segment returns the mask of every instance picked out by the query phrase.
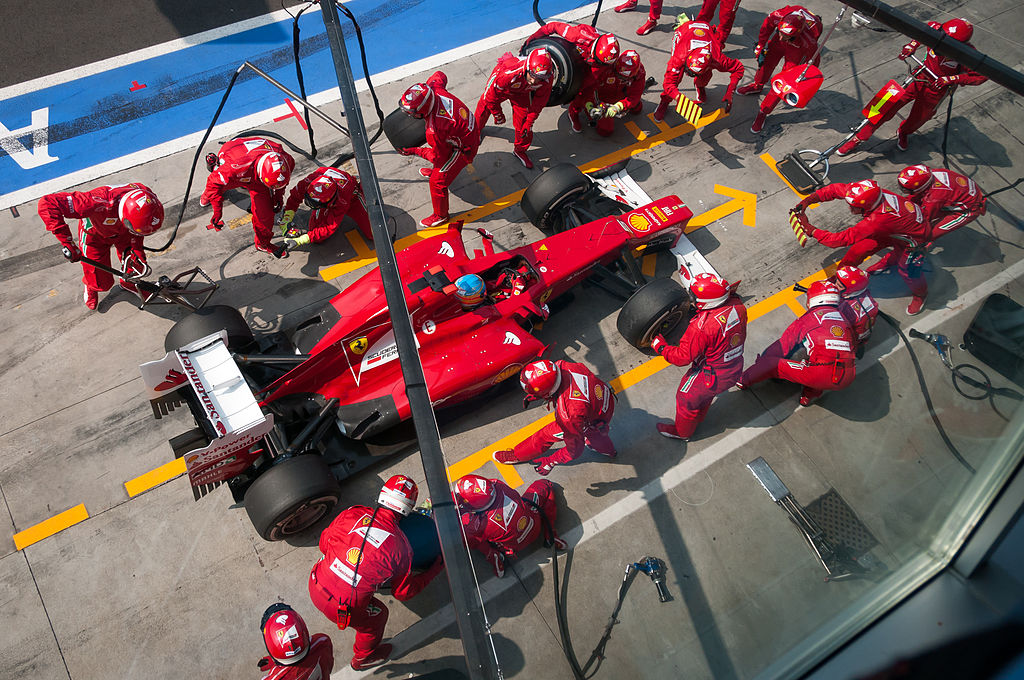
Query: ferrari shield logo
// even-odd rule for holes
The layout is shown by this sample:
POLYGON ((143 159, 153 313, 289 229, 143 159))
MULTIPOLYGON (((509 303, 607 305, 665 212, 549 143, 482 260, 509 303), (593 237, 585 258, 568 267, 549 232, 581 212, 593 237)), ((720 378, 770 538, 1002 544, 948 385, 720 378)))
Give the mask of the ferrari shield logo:
POLYGON ((349 342, 349 347, 352 352, 359 355, 365 353, 369 345, 366 337, 364 336, 349 342))

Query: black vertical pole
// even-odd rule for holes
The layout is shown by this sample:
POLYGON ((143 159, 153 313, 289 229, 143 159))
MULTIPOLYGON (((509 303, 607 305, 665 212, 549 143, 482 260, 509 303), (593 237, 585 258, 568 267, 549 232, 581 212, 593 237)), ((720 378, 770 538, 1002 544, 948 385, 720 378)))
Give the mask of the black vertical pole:
POLYGON ((431 498, 454 609, 470 678, 488 680, 499 678, 480 600, 476 596, 472 567, 461 537, 461 524, 458 511, 453 502, 442 454, 439 434, 415 341, 411 320, 407 312, 404 289, 398 272, 394 250, 386 226, 382 197, 356 92, 337 9, 331 0, 323 0, 320 4, 353 146, 356 164, 364 192, 386 299, 391 313, 397 347, 420 449, 427 485, 431 498))

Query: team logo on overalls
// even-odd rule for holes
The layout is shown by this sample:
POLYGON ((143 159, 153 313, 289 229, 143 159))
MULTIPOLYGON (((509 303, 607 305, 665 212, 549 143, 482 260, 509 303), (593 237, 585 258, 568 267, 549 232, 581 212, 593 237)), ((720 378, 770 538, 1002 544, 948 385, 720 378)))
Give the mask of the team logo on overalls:
POLYGON ((904 205, 907 211, 912 212, 914 211, 914 207, 915 207, 913 203, 909 201, 906 201, 904 205))
POLYGON ((838 326, 834 325, 830 327, 830 332, 834 337, 839 338, 843 337, 844 333, 843 329, 838 326))
POLYGON ((697 37, 702 37, 705 35, 705 31, 702 29, 696 29, 693 34, 697 37))
POLYGON ((524 516, 519 519, 517 523, 517 528, 516 526, 518 532, 522 532, 526 527, 529 521, 527 517, 524 516))
POLYGON ((353 566, 357 566, 361 560, 361 552, 359 548, 352 547, 347 550, 345 558, 347 562, 353 566))
POLYGON ((738 346, 741 342, 740 336, 737 334, 731 336, 730 341, 730 347, 734 347, 738 346))
POLYGON ((962 177, 958 177, 957 176, 956 181, 961 187, 966 187, 967 185, 967 180, 962 177))
POLYGON ((602 385, 598 384, 594 386, 594 395, 597 400, 603 399, 603 390, 602 385))

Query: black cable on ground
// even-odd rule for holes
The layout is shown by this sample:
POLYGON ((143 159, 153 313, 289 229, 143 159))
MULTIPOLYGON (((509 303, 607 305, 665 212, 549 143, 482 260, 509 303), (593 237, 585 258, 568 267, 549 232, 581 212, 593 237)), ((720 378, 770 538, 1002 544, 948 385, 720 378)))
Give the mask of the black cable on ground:
POLYGON ((955 92, 955 88, 951 88, 948 99, 946 123, 944 127, 943 142, 942 140, 941 150, 943 158, 944 167, 949 167, 947 152, 948 133, 950 128, 952 107, 953 103, 953 96, 955 92))
MULTIPOLYGON (((293 56, 300 93, 303 99, 309 101, 306 93, 299 55, 300 42, 299 38, 300 32, 298 21, 302 14, 312 6, 312 4, 308 4, 293 16, 293 56)), ((314 139, 313 131, 308 108, 304 107, 304 117, 309 139, 311 149, 310 154, 314 159, 317 155, 317 151, 314 139)), ((281 0, 282 9, 288 10, 284 6, 284 1, 281 0)))
POLYGON ((1024 182, 1024 177, 1022 177, 1017 180, 1011 184, 1010 184, 1005 187, 983 194, 985 198, 987 198, 1007 190, 1015 188, 1017 186, 1022 182, 1024 182))
POLYGON ((379 127, 377 131, 370 139, 368 143, 371 145, 379 138, 383 130, 383 123, 385 116, 380 106, 379 101, 374 88, 366 58, 366 52, 360 28, 354 16, 350 10, 340 2, 336 0, 335 4, 343 14, 345 14, 353 24, 360 51, 360 59, 366 81, 379 121, 379 127))
POLYGON ((885 320, 898 334, 907 348, 915 370, 921 390, 928 408, 929 413, 940 436, 947 447, 959 463, 973 475, 976 471, 965 459, 948 437, 934 408, 916 353, 900 327, 897 321, 884 312, 879 312, 879 316, 885 320))
POLYGON ((299 147, 282 135, 271 131, 255 128, 248 129, 235 135, 232 139, 238 139, 255 135, 277 139, 298 155, 299 155, 314 163, 320 163, 317 159, 300 147, 299 147))

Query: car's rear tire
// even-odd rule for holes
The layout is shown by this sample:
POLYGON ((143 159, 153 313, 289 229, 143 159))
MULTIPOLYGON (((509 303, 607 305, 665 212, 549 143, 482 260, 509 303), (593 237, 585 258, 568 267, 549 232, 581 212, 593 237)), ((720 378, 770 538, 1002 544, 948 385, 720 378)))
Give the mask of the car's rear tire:
POLYGON ((546 106, 561 106, 572 101, 578 93, 582 85, 583 80, 589 69, 583 61, 575 47, 569 42, 558 36, 546 36, 532 41, 523 49, 521 56, 524 56, 534 49, 541 47, 547 48, 554 65, 554 72, 552 90, 546 106))
POLYGON ((559 210, 591 188, 591 180, 574 165, 563 163, 551 167, 531 182, 521 198, 520 207, 532 224, 545 231, 553 231, 560 227, 561 222, 558 218, 559 210))
POLYGON ((254 336, 244 318, 235 308, 222 305, 214 305, 201 308, 183 318, 173 325, 165 337, 165 351, 169 352, 222 329, 227 331, 229 349, 237 350, 245 347, 254 341, 254 336))
POLYGON ((414 148, 422 146, 426 143, 426 128, 424 119, 416 119, 404 112, 401 108, 397 108, 384 119, 383 126, 384 134, 395 149, 399 151, 405 148, 414 148))
POLYGON ((673 279, 654 279, 636 291, 624 304, 617 317, 617 328, 621 336, 635 347, 642 349, 649 348, 654 335, 668 333, 682 322, 689 320, 691 313, 689 296, 686 290, 673 279))
POLYGON ((340 499, 340 488, 323 458, 317 454, 304 454, 283 459, 262 474, 250 485, 245 494, 244 502, 247 513, 258 534, 264 539, 270 541, 282 540, 305 530, 323 518, 336 506, 340 499))

